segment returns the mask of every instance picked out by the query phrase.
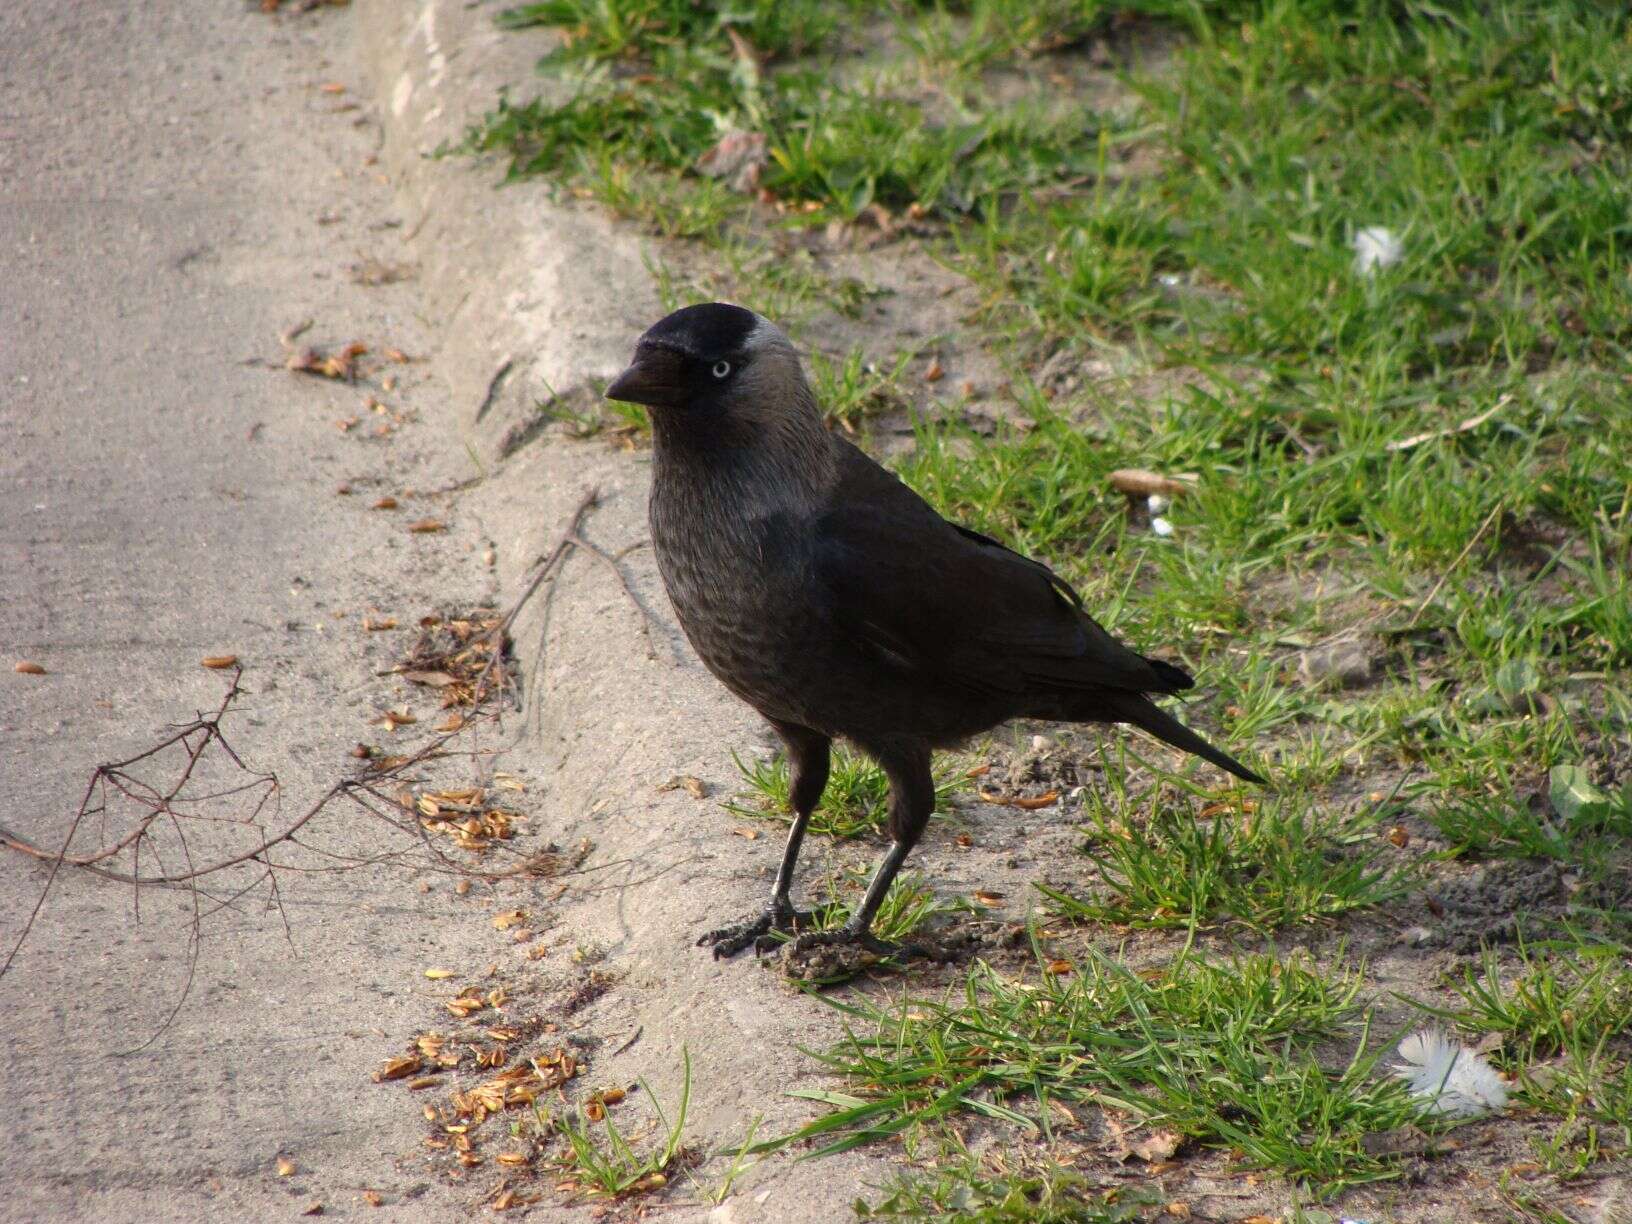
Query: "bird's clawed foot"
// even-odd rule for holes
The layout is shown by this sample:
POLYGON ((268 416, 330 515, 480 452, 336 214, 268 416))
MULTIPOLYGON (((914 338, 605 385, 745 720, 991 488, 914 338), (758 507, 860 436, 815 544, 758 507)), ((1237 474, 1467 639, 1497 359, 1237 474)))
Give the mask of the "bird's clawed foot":
POLYGON ((785 970, 798 977, 821 978, 851 974, 871 964, 886 960, 900 964, 912 959, 947 960, 945 951, 916 943, 898 943, 879 939, 868 931, 847 926, 834 930, 810 932, 797 936, 786 945, 783 955, 785 970))
POLYGON ((781 941, 777 936, 794 936, 813 925, 814 915, 809 911, 794 910, 790 905, 774 903, 756 917, 707 932, 696 941, 697 947, 710 946, 716 959, 730 958, 752 945, 757 955, 774 947, 781 941))

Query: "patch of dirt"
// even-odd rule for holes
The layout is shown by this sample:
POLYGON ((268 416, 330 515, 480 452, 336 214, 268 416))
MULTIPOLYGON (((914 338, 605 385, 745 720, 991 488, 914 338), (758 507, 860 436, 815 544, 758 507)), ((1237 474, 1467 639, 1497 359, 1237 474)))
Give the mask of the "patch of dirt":
POLYGON ((1458 953, 1476 952, 1481 946, 1511 943, 1520 936, 1525 920, 1562 917, 1566 908, 1567 894, 1560 865, 1552 862, 1529 860, 1493 860, 1451 877, 1438 880, 1426 893, 1434 939, 1458 953))
POLYGON ((1081 787, 1095 784, 1102 779, 1104 771, 1096 756, 1070 740, 1039 733, 1032 735, 1023 747, 995 753, 991 759, 992 772, 985 781, 998 781, 1005 796, 1033 798, 1049 794, 1061 795, 1081 787))

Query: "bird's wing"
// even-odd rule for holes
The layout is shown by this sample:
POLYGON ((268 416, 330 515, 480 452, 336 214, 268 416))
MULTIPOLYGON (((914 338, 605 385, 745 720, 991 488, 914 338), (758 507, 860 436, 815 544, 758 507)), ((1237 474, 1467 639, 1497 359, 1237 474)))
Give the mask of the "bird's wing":
POLYGON ((864 645, 885 663, 925 679, 989 694, 1030 692, 1040 686, 1065 689, 1105 688, 1139 692, 1172 691, 1189 683, 1182 671, 1146 659, 1119 642, 1087 616, 1075 591, 1051 570, 978 533, 948 523, 898 479, 842 442, 841 478, 829 505, 816 524, 815 560, 818 588, 837 627, 864 645))

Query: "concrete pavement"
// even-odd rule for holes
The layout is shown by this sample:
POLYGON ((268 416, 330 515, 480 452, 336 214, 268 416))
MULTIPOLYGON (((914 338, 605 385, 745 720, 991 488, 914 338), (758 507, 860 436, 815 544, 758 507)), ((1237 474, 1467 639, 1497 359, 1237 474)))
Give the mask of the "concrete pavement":
MULTIPOLYGON (((444 499, 406 497, 474 474, 427 363, 397 366, 393 393, 284 371, 278 333, 309 317, 302 341, 337 348, 353 340, 424 356, 433 346, 411 279, 367 286, 412 264, 389 190, 370 161, 379 132, 356 98, 349 17, 339 9, 271 19, 247 4, 75 5, 25 0, 0 7, 0 677, 0 822, 55 844, 94 765, 138 751, 221 696, 223 676, 199 667, 203 655, 240 655, 246 695, 232 734, 248 761, 278 771, 293 806, 335 780, 354 741, 379 738, 369 714, 400 695, 379 678, 427 605, 493 593, 475 525, 444 499), (370 609, 397 616, 405 630, 367 634, 360 621, 370 609), (410 535, 410 517, 446 516, 447 534, 410 535), (404 496, 400 513, 368 511, 385 492, 404 496), (46 667, 43 677, 13 672, 21 658, 46 667)), ((255 903, 209 922, 191 998, 170 1027, 137 1055, 119 1056, 159 1031, 187 976, 187 896, 148 890, 137 915, 130 888, 82 876, 62 877, 0 992, 4 1031, 0 1219, 158 1220, 286 1218, 316 1200, 343 1216, 372 1185, 397 1204, 434 1191, 428 1178, 396 1163, 420 1143, 419 1119, 360 1075, 423 1020, 429 985, 403 968, 459 955, 455 900, 444 881, 423 895, 398 871, 290 880, 290 932, 255 903), (298 1170, 278 1177, 279 1152, 298 1170)), ((7 852, 0 859, 0 940, 9 948, 45 880, 45 870, 7 852)), ((364 849, 374 832, 357 821, 331 835, 364 849)))

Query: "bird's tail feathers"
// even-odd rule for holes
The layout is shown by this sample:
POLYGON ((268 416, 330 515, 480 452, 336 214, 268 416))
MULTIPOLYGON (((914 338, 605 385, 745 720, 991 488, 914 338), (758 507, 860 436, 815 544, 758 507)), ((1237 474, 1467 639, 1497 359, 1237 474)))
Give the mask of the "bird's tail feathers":
POLYGON ((1179 667, 1158 659, 1146 657, 1145 661, 1163 684, 1158 691, 1173 692, 1194 688, 1195 681, 1188 672, 1179 667))
POLYGON ((1118 694, 1112 706, 1116 720, 1137 726, 1165 742, 1204 759, 1245 781, 1266 784, 1266 780, 1211 744, 1140 694, 1118 694))

